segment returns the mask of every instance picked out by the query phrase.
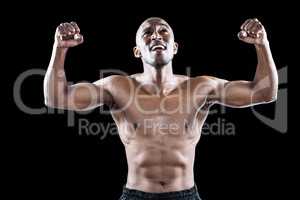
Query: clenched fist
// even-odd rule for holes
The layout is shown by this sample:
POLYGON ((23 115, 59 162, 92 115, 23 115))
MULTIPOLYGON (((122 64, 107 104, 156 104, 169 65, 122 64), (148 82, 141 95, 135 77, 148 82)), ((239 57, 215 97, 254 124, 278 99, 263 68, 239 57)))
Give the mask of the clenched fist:
POLYGON ((238 38, 242 41, 246 42, 246 43, 262 45, 268 42, 267 37, 266 31, 261 23, 258 19, 254 18, 255 19, 248 19, 244 22, 240 28, 241 28, 241 30, 238 34, 238 38))
POLYGON ((75 22, 72 22, 68 23, 63 23, 58 26, 56 30, 55 37, 55 43, 57 46, 58 47, 63 48, 67 48, 76 46, 82 43, 83 43, 83 37, 80 33, 80 30, 78 26, 75 22))

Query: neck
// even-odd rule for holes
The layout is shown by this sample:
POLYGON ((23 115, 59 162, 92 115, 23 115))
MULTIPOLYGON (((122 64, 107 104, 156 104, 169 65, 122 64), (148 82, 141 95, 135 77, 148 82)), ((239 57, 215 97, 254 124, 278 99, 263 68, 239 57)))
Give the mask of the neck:
POLYGON ((174 77, 172 66, 172 62, 169 63, 159 68, 158 69, 146 63, 144 63, 144 70, 143 75, 145 82, 148 82, 156 85, 161 86, 164 84, 174 81, 175 75, 174 77))

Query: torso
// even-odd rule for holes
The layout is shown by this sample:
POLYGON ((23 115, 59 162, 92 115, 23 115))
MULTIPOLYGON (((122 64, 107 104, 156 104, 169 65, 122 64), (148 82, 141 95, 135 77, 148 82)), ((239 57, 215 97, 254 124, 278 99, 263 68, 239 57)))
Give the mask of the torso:
POLYGON ((125 147, 128 165, 128 175, 126 187, 147 192, 160 192, 177 191, 193 187, 194 183, 193 168, 196 145, 200 138, 202 126, 208 114, 207 103, 206 98, 211 89, 207 86, 205 78, 190 78, 183 76, 176 76, 176 85, 167 89, 166 93, 161 92, 155 95, 155 91, 146 85, 142 85, 139 79, 139 75, 129 77, 125 77, 121 80, 115 81, 110 89, 112 95, 115 103, 115 108, 120 110, 111 112, 117 125, 121 140, 125 147))

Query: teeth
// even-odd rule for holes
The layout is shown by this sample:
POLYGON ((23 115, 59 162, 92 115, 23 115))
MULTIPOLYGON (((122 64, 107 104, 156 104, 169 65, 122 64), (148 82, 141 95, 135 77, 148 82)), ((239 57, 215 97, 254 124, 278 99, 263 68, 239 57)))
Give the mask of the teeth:
POLYGON ((162 45, 157 45, 153 47, 152 46, 152 50, 155 50, 159 48, 164 49, 166 48, 162 45))

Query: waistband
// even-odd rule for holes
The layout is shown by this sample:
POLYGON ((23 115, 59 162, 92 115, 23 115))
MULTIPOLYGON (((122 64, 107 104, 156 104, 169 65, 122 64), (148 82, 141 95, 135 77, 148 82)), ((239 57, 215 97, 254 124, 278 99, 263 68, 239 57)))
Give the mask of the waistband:
POLYGON ((155 193, 144 192, 139 190, 132 189, 126 188, 124 185, 123 190, 123 195, 133 197, 137 197, 147 199, 151 199, 160 198, 158 199, 165 198, 172 198, 177 199, 195 196, 195 195, 199 195, 198 194, 197 186, 195 184, 193 187, 189 189, 171 192, 155 193))

